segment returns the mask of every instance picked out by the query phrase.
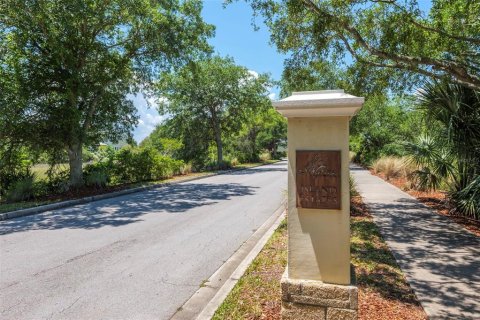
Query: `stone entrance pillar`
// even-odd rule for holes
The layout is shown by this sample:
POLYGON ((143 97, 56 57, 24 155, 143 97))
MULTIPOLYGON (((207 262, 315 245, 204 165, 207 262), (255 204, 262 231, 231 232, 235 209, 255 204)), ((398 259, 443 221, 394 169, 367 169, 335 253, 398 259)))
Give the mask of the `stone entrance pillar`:
POLYGON ((288 118, 288 267, 282 279, 282 319, 357 319, 357 289, 352 282, 350 267, 350 235, 349 212, 350 208, 349 185, 349 120, 362 106, 364 99, 347 94, 342 90, 324 90, 326 91, 295 92, 289 97, 273 103, 277 111, 288 118))

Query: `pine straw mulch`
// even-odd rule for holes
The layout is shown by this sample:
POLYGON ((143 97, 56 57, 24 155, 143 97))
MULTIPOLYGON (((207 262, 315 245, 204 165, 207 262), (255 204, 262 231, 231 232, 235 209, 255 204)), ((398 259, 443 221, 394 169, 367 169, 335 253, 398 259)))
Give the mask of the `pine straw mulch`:
POLYGON ((381 236, 361 197, 354 196, 351 203, 351 249, 352 263, 355 269, 356 280, 359 291, 359 320, 398 320, 403 319, 407 320, 427 319, 426 315, 407 282, 388 247, 381 236))
POLYGON ((480 237, 480 221, 475 220, 456 214, 450 209, 446 192, 440 191, 431 191, 427 192, 406 188, 408 186, 408 182, 406 178, 393 178, 387 179, 383 173, 377 173, 370 169, 370 172, 402 190, 426 205, 434 209, 439 214, 449 218, 462 226, 473 234, 480 237))
MULTIPOLYGON (((351 240, 352 264, 354 265, 359 293, 359 320, 407 320, 428 319, 405 279, 393 256, 384 241, 360 197, 352 197, 351 224, 352 235, 351 240)), ((286 222, 283 222, 263 249, 255 259, 214 315, 213 319, 263 319, 274 320, 281 319, 281 295, 280 280, 285 268, 287 260, 287 233, 286 222)))

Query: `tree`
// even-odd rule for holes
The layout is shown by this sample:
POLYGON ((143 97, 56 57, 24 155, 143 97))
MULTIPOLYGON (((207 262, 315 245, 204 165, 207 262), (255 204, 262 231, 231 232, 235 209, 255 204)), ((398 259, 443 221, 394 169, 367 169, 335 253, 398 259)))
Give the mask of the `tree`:
POLYGON ((164 136, 163 130, 163 126, 157 126, 140 144, 140 148, 153 148, 160 152, 162 155, 177 159, 179 158, 178 152, 183 148, 183 144, 179 139, 169 138, 164 136))
MULTIPOLYGON (((159 106, 159 113, 166 115, 170 115, 175 123, 185 131, 196 131, 192 133, 195 137, 200 136, 215 143, 217 151, 217 163, 220 167, 223 162, 223 139, 240 129, 243 123, 252 113, 271 105, 267 95, 270 82, 268 75, 256 75, 243 67, 237 66, 231 58, 222 58, 217 56, 212 58, 198 61, 175 72, 163 75, 158 83, 158 95, 162 97, 159 106)), ((185 146, 190 144, 184 142, 185 146)))
POLYGON ((403 156, 405 152, 404 141, 411 141, 420 134, 424 126, 421 124, 420 113, 411 109, 414 102, 413 98, 408 96, 404 97, 389 98, 381 94, 376 95, 371 95, 357 115, 353 117, 350 123, 350 148, 356 154, 354 160, 365 165, 370 165, 378 158, 384 156, 403 156))
POLYGON ((380 78, 403 89, 403 85, 412 85, 425 78, 441 79, 447 76, 454 82, 476 90, 480 90, 480 2, 471 0, 434 0, 427 16, 423 14, 422 9, 416 0, 397 1, 393 0, 358 0, 348 1, 326 0, 247 0, 256 12, 262 14, 272 33, 271 38, 281 52, 291 53, 291 58, 287 59, 286 66, 296 67, 307 66, 313 62, 326 60, 338 64, 349 65, 349 70, 358 76, 368 73, 385 73, 380 78))
POLYGON ((230 137, 227 141, 227 153, 241 162, 255 162, 259 161, 260 152, 264 150, 268 151, 272 158, 278 158, 278 148, 286 146, 287 132, 287 122, 285 118, 276 111, 272 106, 265 110, 252 114, 244 124, 242 128, 230 137))
POLYGON ((257 144, 259 148, 268 150, 271 155, 274 159, 278 158, 278 147, 286 147, 287 133, 287 123, 286 119, 275 110, 272 108, 267 111, 267 112, 263 118, 262 124, 259 132, 257 138, 257 144))
POLYGON ((425 189, 434 189, 439 187, 442 182, 450 185, 452 202, 460 212, 473 218, 480 219, 480 170, 480 92, 472 90, 462 86, 444 81, 427 83, 419 94, 419 109, 424 112, 427 132, 413 143, 407 143, 407 149, 411 160, 419 169, 416 173, 419 186, 425 189))
POLYGON ((151 81, 155 79, 160 71, 184 64, 202 51, 210 50, 205 38, 212 34, 214 28, 201 20, 201 1, 189 0, 148 1, 136 0, 73 0, 51 1, 25 0, 5 0, 0 3, 0 100, 0 140, 11 143, 27 145, 44 150, 67 150, 69 161, 71 186, 82 186, 82 146, 92 145, 106 140, 115 141, 122 137, 128 136, 137 119, 133 103, 127 99, 127 94, 140 91, 149 91, 151 81))

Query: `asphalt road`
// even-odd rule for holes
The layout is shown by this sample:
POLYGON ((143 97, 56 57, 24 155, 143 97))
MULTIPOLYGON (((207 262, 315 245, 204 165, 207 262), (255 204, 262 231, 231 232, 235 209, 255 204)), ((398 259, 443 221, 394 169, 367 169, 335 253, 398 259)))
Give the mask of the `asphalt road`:
POLYGON ((287 171, 286 162, 274 164, 212 177, 49 212, 0 222, 0 319, 168 319, 197 290, 204 280, 210 277, 273 213, 281 204, 286 189, 287 171))

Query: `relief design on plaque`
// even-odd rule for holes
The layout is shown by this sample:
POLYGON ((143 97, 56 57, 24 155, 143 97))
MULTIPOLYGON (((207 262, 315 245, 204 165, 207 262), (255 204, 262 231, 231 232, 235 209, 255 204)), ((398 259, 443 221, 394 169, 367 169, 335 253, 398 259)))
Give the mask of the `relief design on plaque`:
POLYGON ((331 209, 341 209, 341 162, 340 151, 296 151, 296 165, 297 207, 302 208, 331 209))

